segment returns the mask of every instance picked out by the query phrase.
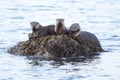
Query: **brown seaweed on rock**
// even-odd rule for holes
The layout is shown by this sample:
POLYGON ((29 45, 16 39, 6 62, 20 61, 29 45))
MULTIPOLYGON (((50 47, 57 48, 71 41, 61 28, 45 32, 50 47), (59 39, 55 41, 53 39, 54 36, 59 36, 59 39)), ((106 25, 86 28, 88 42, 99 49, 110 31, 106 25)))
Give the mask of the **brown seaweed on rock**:
POLYGON ((53 37, 47 41, 47 43, 46 47, 47 51, 51 53, 56 57, 67 57, 77 55, 83 54, 81 52, 81 47, 78 42, 69 37, 65 36, 55 36, 53 37))
POLYGON ((79 43, 75 40, 65 35, 61 35, 63 36, 49 36, 38 38, 36 38, 22 42, 20 42, 16 45, 12 47, 8 50, 9 53, 17 55, 32 56, 40 56, 46 59, 53 58, 69 57, 81 55, 87 55, 92 52, 99 52, 103 50, 103 49, 100 48, 95 45, 91 44, 87 42, 83 42, 79 43))

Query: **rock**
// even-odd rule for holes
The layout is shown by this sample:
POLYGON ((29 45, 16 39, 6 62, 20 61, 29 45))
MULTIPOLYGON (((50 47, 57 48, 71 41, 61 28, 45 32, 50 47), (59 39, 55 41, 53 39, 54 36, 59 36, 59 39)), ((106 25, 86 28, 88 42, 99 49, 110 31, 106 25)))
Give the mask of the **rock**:
POLYGON ((20 42, 16 45, 12 47, 8 50, 9 53, 17 55, 32 56, 41 56, 43 58, 47 59, 54 58, 69 57, 75 56, 79 56, 83 55, 81 56, 87 55, 92 52, 97 52, 101 51, 101 48, 97 47, 97 46, 87 42, 78 43, 77 41, 65 35, 58 36, 54 35, 55 36, 49 36, 38 38, 36 38, 22 42, 20 42))

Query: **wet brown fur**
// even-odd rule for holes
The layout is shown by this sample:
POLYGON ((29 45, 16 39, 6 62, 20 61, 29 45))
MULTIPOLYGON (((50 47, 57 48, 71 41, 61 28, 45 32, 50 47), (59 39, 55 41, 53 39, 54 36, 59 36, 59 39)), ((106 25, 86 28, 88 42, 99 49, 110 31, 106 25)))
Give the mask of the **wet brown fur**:
POLYGON ((43 26, 39 24, 40 23, 33 21, 35 22, 31 22, 32 31, 33 32, 28 35, 29 39, 40 37, 43 37, 51 35, 55 35, 55 30, 54 32, 55 25, 51 25, 43 26), (32 23, 33 23, 33 24, 32 25, 32 23))
POLYGON ((78 28, 79 26, 78 24, 77 27, 76 27, 74 27, 74 25, 76 26, 76 24, 74 24, 73 24, 70 28, 69 33, 70 31, 70 36, 74 39, 80 43, 86 42, 92 45, 94 45, 95 48, 95 46, 101 48, 102 51, 101 43, 100 45, 100 43, 97 37, 92 33, 85 31, 80 31, 80 28, 78 28), (76 30, 75 32, 75 28, 77 29, 76 30), (72 28, 73 28, 74 28, 73 30, 72 28))
POLYGON ((64 19, 60 18, 58 18, 57 20, 56 18, 56 22, 55 31, 56 35, 63 35, 68 34, 67 30, 64 23, 64 19))

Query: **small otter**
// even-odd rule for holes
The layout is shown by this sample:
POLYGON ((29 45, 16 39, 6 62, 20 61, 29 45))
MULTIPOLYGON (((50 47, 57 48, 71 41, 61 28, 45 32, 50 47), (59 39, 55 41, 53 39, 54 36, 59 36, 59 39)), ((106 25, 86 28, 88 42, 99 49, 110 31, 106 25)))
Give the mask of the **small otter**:
POLYGON ((64 23, 64 19, 60 18, 56 19, 55 31, 56 35, 62 35, 67 34, 67 30, 64 23))
POLYGON ((40 25, 37 21, 34 21, 30 23, 32 29, 32 33, 31 33, 27 36, 29 36, 29 40, 30 39, 38 37, 42 37, 50 35, 54 35, 55 34, 54 27, 55 29, 55 25, 51 25, 45 26, 40 25))
POLYGON ((34 21, 30 23, 33 33, 39 32, 40 28, 42 28, 42 24, 41 26, 37 21, 34 21))
POLYGON ((29 39, 31 37, 32 38, 33 37, 37 37, 42 27, 42 25, 41 25, 36 21, 34 21, 30 23, 32 29, 32 33, 30 34, 29 35, 29 39))
POLYGON ((99 47, 101 47, 101 45, 97 37, 92 33, 86 31, 82 31, 81 32, 80 27, 78 23, 73 23, 75 24, 72 24, 70 28, 69 33, 71 37, 79 42, 85 41, 96 45, 99 47))

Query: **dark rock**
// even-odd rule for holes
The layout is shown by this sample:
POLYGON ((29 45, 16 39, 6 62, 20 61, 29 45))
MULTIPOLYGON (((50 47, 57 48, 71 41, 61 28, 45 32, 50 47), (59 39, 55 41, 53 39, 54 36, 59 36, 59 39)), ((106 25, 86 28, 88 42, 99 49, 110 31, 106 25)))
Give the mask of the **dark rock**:
POLYGON ((83 55, 81 56, 87 55, 92 52, 98 52, 102 51, 101 48, 100 48, 93 44, 87 42, 83 42, 79 43, 75 40, 69 37, 64 35, 65 36, 49 36, 38 38, 36 38, 22 42, 20 42, 16 45, 15 46, 10 48, 8 51, 9 53, 17 55, 32 56, 39 56, 46 59, 55 58, 68 57, 75 56, 79 56, 83 55))

